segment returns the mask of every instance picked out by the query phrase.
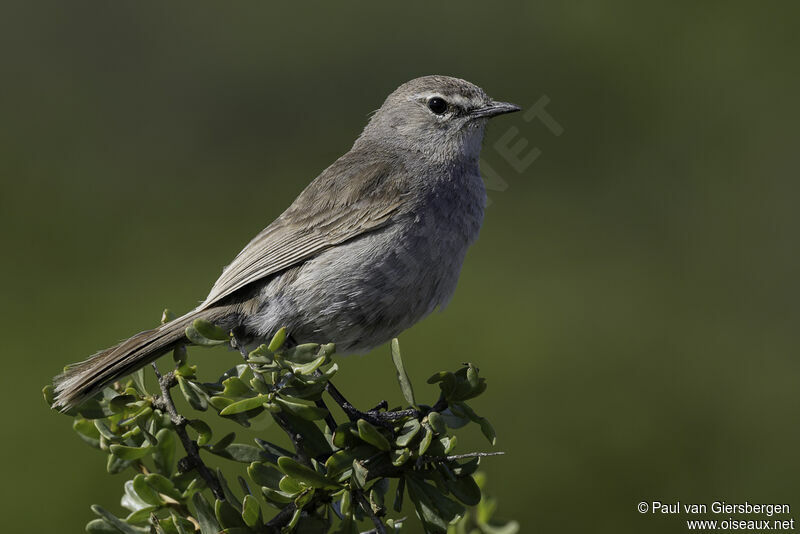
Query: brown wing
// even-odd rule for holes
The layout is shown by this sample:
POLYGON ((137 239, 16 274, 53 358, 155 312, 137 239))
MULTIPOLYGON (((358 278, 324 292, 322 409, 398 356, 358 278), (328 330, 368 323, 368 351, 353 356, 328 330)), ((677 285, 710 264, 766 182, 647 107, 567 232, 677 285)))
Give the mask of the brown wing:
POLYGON ((399 208, 408 183, 404 168, 394 158, 370 157, 366 154, 351 152, 339 159, 308 186, 282 215, 255 237, 224 270, 200 308, 206 308, 247 285, 303 262, 328 248, 385 225, 399 208))

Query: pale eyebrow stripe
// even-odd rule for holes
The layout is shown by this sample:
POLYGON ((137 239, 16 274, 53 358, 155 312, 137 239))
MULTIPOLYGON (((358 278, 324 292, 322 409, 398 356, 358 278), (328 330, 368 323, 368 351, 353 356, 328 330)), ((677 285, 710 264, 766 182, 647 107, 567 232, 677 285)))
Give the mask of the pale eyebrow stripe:
POLYGON ((423 99, 427 100, 433 97, 439 97, 444 99, 448 102, 461 107, 464 108, 468 107, 474 103, 471 100, 459 94, 444 94, 436 92, 428 92, 424 93, 418 93, 412 96, 411 99, 423 99))

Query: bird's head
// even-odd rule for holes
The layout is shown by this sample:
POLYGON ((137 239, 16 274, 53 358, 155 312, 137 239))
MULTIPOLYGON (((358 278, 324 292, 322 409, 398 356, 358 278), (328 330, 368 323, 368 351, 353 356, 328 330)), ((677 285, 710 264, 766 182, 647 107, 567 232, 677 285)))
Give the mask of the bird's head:
POLYGON ((389 95, 381 107, 375 113, 359 139, 379 142, 426 154, 437 159, 450 160, 464 157, 478 159, 485 126, 490 117, 521 110, 517 105, 493 100, 479 87, 465 80, 441 75, 431 75, 414 79, 402 85, 389 95))

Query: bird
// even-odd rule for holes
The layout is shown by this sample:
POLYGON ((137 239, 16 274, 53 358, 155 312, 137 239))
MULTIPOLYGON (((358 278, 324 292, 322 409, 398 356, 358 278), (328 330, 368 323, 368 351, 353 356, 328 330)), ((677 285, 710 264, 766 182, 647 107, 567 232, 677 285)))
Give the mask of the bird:
POLYGON ((199 318, 231 332, 236 345, 246 351, 267 341, 282 327, 293 343, 334 343, 339 354, 364 353, 392 339, 450 300, 455 290, 467 249, 476 241, 483 221, 486 195, 478 164, 485 128, 490 118, 522 109, 516 105, 491 99, 481 87, 460 78, 431 74, 402 83, 372 115, 351 149, 318 175, 280 216, 254 237, 222 272, 203 302, 188 313, 151 330, 144 331, 67 368, 54 379, 54 408, 66 411, 81 404, 108 385, 188 341, 184 331, 199 318))

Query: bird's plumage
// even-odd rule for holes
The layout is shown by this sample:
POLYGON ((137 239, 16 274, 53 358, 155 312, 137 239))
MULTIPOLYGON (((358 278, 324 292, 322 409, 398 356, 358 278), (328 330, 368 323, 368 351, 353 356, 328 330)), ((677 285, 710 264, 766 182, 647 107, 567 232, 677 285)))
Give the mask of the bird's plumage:
POLYGON ((254 237, 224 270, 206 298, 195 310, 158 328, 142 332, 71 367, 55 379, 56 407, 66 409, 75 406, 110 382, 133 371, 186 341, 184 331, 195 319, 202 318, 233 332, 242 347, 263 342, 282 326, 299 342, 336 342, 338 352, 362 352, 389 340, 434 310, 445 305, 453 293, 467 248, 476 240, 482 222, 485 194, 477 165, 486 118, 519 108, 491 100, 479 87, 463 80, 441 76, 429 76, 409 81, 390 94, 349 151, 320 174, 277 219, 254 237), (431 98, 450 99, 446 106, 428 106, 431 98))
POLYGON ((349 153, 325 171, 309 185, 286 211, 248 243, 217 280, 200 308, 206 308, 253 282, 277 273, 318 254, 322 251, 386 224, 401 205, 403 192, 396 183, 388 183, 397 172, 385 161, 371 161, 349 153), (385 188, 394 188, 394 201, 385 202, 385 188), (314 206, 314 211, 308 211, 304 206, 314 206), (381 191, 381 196, 376 195, 375 191, 381 191))

